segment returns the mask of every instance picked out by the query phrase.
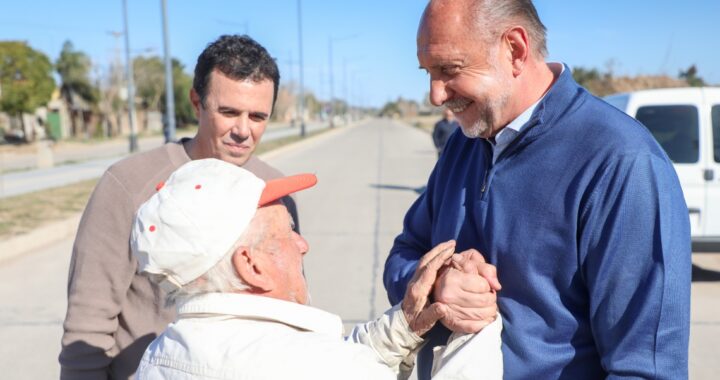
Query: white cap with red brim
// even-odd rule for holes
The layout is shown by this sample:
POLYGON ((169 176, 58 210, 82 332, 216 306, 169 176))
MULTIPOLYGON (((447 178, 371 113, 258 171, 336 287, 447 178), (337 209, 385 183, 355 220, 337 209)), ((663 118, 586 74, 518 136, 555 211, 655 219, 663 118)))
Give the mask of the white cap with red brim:
POLYGON ((191 161, 177 169, 166 182, 158 185, 157 192, 147 201, 141 205, 134 220, 131 238, 132 253, 138 261, 138 271, 161 275, 165 278, 160 284, 166 291, 177 289, 199 277, 215 265, 227 254, 249 225, 257 209, 292 193, 314 186, 318 182, 314 174, 303 174, 264 181, 245 169, 217 159, 202 159, 191 161))

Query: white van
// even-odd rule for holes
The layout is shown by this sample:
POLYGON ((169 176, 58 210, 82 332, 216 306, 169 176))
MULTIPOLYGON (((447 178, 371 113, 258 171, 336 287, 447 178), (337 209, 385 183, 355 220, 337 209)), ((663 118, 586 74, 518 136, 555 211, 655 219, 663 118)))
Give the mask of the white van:
POLYGON ((687 205, 689 209, 693 244, 693 251, 720 251, 720 88, 682 88, 647 90, 611 95, 603 99, 638 120, 647 127, 672 160, 681 183, 687 205))

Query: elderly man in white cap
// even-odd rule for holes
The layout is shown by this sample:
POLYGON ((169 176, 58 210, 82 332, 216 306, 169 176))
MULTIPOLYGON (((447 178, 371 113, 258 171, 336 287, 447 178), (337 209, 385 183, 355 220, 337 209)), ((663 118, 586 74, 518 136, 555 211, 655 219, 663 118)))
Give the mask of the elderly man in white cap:
MULTIPOLYGON (((140 269, 168 292, 168 301, 177 304, 178 317, 147 349, 136 374, 139 379, 339 379, 390 379, 409 375, 415 353, 424 340, 420 337, 447 314, 447 305, 430 302, 428 297, 439 271, 470 265, 472 252, 454 255, 454 242, 450 241, 429 252, 420 263, 404 301, 376 320, 355 327, 348 338, 342 339, 342 322, 338 316, 306 305, 309 297, 302 269, 302 259, 308 248, 307 242, 292 229, 292 221, 280 198, 316 184, 315 175, 304 174, 264 182, 245 169, 215 159, 194 160, 179 168, 137 212, 132 232, 132 248, 140 269)), ((437 378, 456 376, 465 363, 453 364, 452 357, 456 347, 474 345, 486 355, 474 357, 473 367, 478 366, 478 358, 486 357, 486 369, 491 366, 501 373, 500 318, 485 328, 486 322, 478 325, 480 333, 460 337, 438 351, 437 378)), ((478 272, 492 272, 493 267, 478 265, 478 272)))

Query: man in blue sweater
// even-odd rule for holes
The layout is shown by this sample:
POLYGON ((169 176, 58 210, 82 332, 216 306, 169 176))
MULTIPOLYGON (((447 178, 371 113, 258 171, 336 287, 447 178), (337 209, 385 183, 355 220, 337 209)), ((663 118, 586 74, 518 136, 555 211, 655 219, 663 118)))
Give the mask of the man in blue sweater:
MULTIPOLYGON (((557 63, 546 63, 545 28, 530 0, 431 0, 423 15, 416 40, 419 65, 429 73, 432 103, 453 110, 464 132, 453 135, 430 177, 426 190, 406 214, 403 231, 397 238, 386 263, 384 281, 391 303, 399 303, 419 258, 441 242, 455 238, 458 251, 474 248, 481 252, 488 262, 496 266, 502 290, 497 291, 497 303, 504 322, 503 343, 505 379, 581 379, 624 378, 687 379, 691 261, 689 214, 672 164, 644 126, 593 96, 574 82, 569 68, 557 63)), ((436 281, 434 300, 451 304, 456 313, 444 324, 457 331, 463 328, 450 320, 483 313, 484 298, 463 296, 465 279, 477 274, 449 270, 436 281)), ((428 379, 433 345, 443 344, 451 331, 437 325, 418 361, 419 379, 428 379)))

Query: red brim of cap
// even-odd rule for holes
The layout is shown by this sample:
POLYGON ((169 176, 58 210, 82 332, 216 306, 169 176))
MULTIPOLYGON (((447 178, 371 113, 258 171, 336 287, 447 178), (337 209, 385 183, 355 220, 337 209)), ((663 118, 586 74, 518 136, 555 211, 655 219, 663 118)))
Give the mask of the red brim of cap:
POLYGON ((314 186, 317 182, 317 177, 313 174, 299 174, 296 175, 280 178, 267 181, 258 203, 259 207, 266 205, 288 195, 314 186))

